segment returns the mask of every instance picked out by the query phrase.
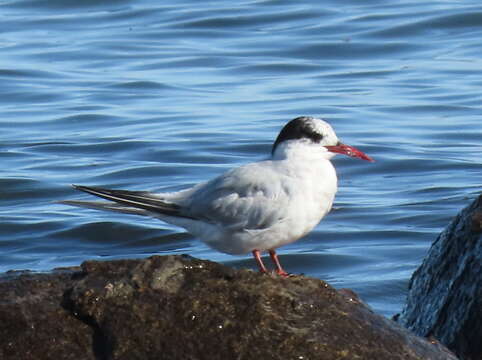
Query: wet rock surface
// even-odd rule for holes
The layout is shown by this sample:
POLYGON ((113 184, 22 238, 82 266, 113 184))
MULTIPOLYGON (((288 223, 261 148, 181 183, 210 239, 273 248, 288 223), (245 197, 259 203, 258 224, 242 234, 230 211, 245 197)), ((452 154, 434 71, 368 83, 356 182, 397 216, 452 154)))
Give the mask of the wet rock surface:
POLYGON ((0 359, 328 359, 438 359, 457 359, 440 345, 434 344, 416 336, 392 321, 374 313, 349 290, 337 291, 321 280, 298 276, 286 278, 261 274, 248 270, 235 270, 219 264, 183 256, 156 256, 143 260, 124 260, 105 262, 90 261, 83 263, 81 268, 46 274, 5 275, 0 281, 0 359))
POLYGON ((471 204, 460 212, 434 242, 422 264, 412 276, 406 305, 398 321, 421 336, 435 338, 447 346, 461 358, 469 360, 482 360, 482 243, 481 239, 482 229, 482 195, 471 204))
POLYGON ((93 333, 89 326, 79 321, 61 306, 64 293, 73 283, 73 269, 64 272, 60 271, 49 274, 33 274, 28 272, 18 273, 8 273, 0 276, 0 359, 96 359, 91 353, 93 333))

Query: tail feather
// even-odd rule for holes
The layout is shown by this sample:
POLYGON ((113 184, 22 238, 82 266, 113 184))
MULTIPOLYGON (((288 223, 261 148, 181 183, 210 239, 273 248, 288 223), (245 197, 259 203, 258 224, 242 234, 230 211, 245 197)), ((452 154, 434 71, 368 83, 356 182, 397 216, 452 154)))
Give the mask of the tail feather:
POLYGON ((141 215, 152 215, 146 211, 142 209, 124 206, 123 205, 111 202, 84 201, 68 200, 64 200, 57 203, 73 206, 81 207, 98 210, 103 210, 124 213, 128 214, 141 215))
POLYGON ((149 192, 141 191, 114 190, 96 187, 90 187, 78 185, 73 185, 74 188, 102 198, 115 202, 117 204, 102 203, 78 201, 70 201, 62 202, 71 205, 87 207, 91 208, 129 213, 148 215, 144 213, 145 211, 164 215, 194 219, 194 218, 184 213, 179 205, 172 203, 168 203, 158 196, 149 192))

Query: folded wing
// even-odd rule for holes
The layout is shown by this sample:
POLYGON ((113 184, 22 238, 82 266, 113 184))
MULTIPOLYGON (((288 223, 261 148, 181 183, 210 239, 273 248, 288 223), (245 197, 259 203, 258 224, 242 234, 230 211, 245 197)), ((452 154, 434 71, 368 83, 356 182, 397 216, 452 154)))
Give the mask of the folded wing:
POLYGON ((63 201, 66 204, 98 209, 116 211, 125 213, 155 216, 170 222, 166 217, 189 219, 217 225, 231 231, 242 230, 263 230, 281 221, 286 217, 293 194, 289 185, 289 181, 282 182, 281 177, 268 166, 258 166, 258 162, 231 170, 212 180, 189 189, 174 193, 156 194, 143 191, 112 190, 103 188, 74 185, 74 188, 113 202, 113 203, 81 201, 63 201))
POLYGON ((182 203, 188 214, 196 218, 200 218, 211 223, 216 223, 234 230, 238 229, 257 230, 268 228, 274 224, 284 220, 289 210, 290 201, 289 190, 289 180, 282 183, 280 175, 271 170, 270 166, 258 166, 257 162, 230 171, 202 185, 189 195, 182 203))

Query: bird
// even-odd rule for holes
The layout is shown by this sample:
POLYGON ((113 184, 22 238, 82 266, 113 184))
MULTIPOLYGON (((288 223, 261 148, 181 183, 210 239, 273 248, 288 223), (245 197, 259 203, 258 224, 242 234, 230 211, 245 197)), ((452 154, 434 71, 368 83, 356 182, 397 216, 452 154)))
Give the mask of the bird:
POLYGON ((296 241, 308 234, 331 209, 337 189, 337 177, 335 169, 330 160, 338 153, 372 162, 372 158, 356 148, 340 142, 331 125, 319 118, 308 116, 300 116, 288 122, 280 131, 273 144, 268 158, 236 167, 210 180, 176 192, 156 193, 144 191, 117 190, 91 186, 71 185, 76 189, 104 199, 109 202, 70 200, 62 201, 64 204, 131 214, 150 216, 183 228, 215 250, 232 255, 252 253, 261 273, 269 273, 261 257, 262 252, 268 252, 275 268, 274 272, 283 277, 291 275, 282 267, 276 252, 277 248, 296 241))

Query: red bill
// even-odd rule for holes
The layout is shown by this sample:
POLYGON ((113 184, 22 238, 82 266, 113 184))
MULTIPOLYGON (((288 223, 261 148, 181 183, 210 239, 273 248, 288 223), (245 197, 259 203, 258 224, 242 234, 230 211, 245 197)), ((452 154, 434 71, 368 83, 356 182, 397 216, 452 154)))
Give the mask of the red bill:
POLYGON ((342 154, 352 157, 372 162, 374 162, 374 160, 370 157, 361 151, 351 146, 340 143, 336 144, 338 145, 330 146, 325 146, 330 152, 342 154))

